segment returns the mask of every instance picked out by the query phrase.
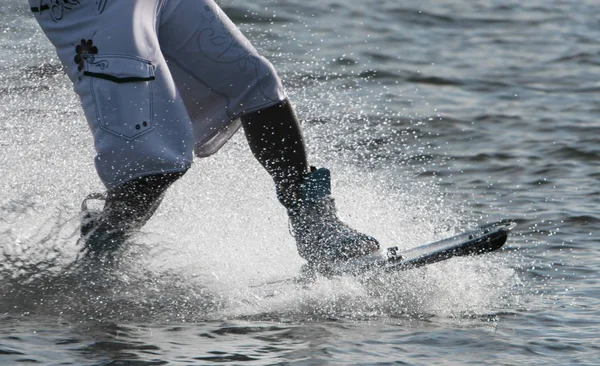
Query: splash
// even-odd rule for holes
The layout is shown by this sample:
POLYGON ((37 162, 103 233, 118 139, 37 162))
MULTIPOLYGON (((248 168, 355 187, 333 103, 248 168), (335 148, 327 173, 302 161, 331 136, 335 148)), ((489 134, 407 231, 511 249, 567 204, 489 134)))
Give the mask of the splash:
MULTIPOLYGON (((78 217, 64 217, 67 210, 41 211, 24 207, 12 222, 6 222, 2 236, 4 260, 0 278, 3 291, 2 311, 23 314, 43 314, 63 317, 76 321, 122 322, 195 322, 210 319, 234 318, 316 320, 343 318, 357 320, 402 317, 468 317, 491 313, 511 302, 510 289, 519 281, 514 271, 493 257, 461 258, 402 273, 358 278, 351 277, 321 278, 309 286, 288 283, 270 289, 254 285, 274 279, 298 276, 302 264, 288 231, 284 211, 275 199, 270 179, 243 148, 243 141, 236 140, 219 155, 201 162, 168 193, 164 204, 151 222, 122 249, 118 265, 111 267, 79 265, 77 238, 78 217), (39 222, 46 216, 45 224, 32 226, 31 222, 39 222), (36 227, 27 236, 26 227, 36 227)), ((449 225, 455 222, 452 211, 439 204, 435 196, 416 194, 416 188, 404 191, 381 184, 373 187, 371 181, 379 182, 375 174, 357 175, 351 170, 338 169, 335 189, 341 216, 352 225, 379 238, 384 246, 395 245, 408 248, 454 233, 438 229, 442 222, 449 225)))
MULTIPOLYGON (((519 279, 506 263, 495 261, 494 257, 458 259, 404 273, 361 278, 344 277, 320 280, 307 287, 290 284, 267 290, 255 287, 256 283, 297 276, 302 264, 288 230, 285 211, 277 202, 270 178, 252 157, 240 133, 215 156, 197 161, 194 167, 170 189, 162 206, 147 226, 122 249, 118 266, 81 266, 78 239, 78 207, 83 196, 103 188, 93 174, 92 149, 84 119, 70 85, 54 59, 43 67, 15 69, 1 78, 11 89, 0 95, 6 123, 0 131, 0 146, 8 147, 0 158, 0 170, 12 173, 0 182, 0 312, 19 315, 35 313, 63 317, 76 321, 114 321, 191 322, 209 319, 237 318, 280 319, 356 319, 437 316, 448 317, 489 313, 511 301, 511 289, 519 279)), ((376 96, 366 90, 373 73, 366 73, 362 80, 354 75, 303 75, 292 61, 286 60, 281 70, 302 121, 313 165, 330 167, 333 173, 333 190, 341 217, 349 224, 378 238, 384 247, 395 245, 405 249, 453 235, 472 220, 463 204, 455 202, 438 187, 433 179, 416 179, 432 161, 434 147, 422 139, 424 116, 402 114, 405 110, 377 100, 391 100, 389 89, 376 96)), ((322 69, 320 59, 307 63, 312 70, 322 69)))

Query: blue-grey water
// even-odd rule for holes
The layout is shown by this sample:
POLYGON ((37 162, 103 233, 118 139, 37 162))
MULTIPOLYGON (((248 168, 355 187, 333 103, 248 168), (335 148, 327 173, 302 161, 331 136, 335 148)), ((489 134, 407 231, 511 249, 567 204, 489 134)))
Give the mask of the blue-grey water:
POLYGON ((600 365, 600 121, 600 3, 595 0, 540 0, 356 1, 352 0, 220 1, 225 11, 276 66, 302 121, 314 165, 332 167, 339 214, 354 226, 379 238, 385 246, 413 247, 489 221, 511 217, 519 223, 503 251, 476 258, 455 259, 416 270, 366 279, 351 278, 320 279, 309 288, 289 283, 264 287, 256 284, 297 275, 301 265, 287 228, 285 213, 275 199, 269 177, 252 158, 240 133, 214 157, 198 160, 192 170, 170 190, 160 211, 123 251, 117 268, 77 270, 77 228, 80 201, 86 194, 103 189, 92 167, 93 147, 82 112, 52 48, 33 19, 24 0, 2 0, 0 18, 0 364, 85 365, 274 365, 390 365, 395 364, 600 365))

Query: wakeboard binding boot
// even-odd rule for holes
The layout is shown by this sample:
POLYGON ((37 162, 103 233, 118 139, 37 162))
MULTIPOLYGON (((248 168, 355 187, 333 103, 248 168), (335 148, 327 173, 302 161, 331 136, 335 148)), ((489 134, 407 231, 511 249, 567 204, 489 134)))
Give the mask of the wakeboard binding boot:
POLYGON ((91 193, 83 201, 81 206, 80 239, 82 246, 81 250, 87 258, 108 258, 120 247, 127 237, 127 232, 111 221, 106 214, 106 207, 107 195, 103 193, 91 193), (95 202, 94 207, 90 207, 90 201, 95 202), (102 207, 96 207, 99 201, 102 207))
POLYGON ((338 216, 334 200, 331 194, 331 181, 330 170, 323 168, 317 169, 311 166, 311 172, 306 175, 298 187, 299 192, 293 202, 286 203, 280 198, 288 210, 288 214, 291 226, 291 231, 296 241, 298 252, 308 263, 308 267, 322 274, 327 274, 330 268, 337 263, 370 254, 377 251, 379 247, 378 241, 372 237, 359 232, 340 220, 338 216))
POLYGON ((105 194, 99 193, 90 194, 82 202, 81 241, 83 241, 83 251, 89 256, 112 256, 132 234, 140 230, 153 215, 161 203, 167 188, 186 172, 182 172, 156 174, 140 177, 113 188, 105 194), (103 203, 100 207, 90 208, 88 204, 91 201, 103 203))

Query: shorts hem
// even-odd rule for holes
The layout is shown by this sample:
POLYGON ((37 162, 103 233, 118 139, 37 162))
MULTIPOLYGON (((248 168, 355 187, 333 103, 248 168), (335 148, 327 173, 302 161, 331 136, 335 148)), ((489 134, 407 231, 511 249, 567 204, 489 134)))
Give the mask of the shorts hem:
POLYGON ((271 107, 284 101, 288 99, 287 95, 284 94, 283 96, 279 97, 279 99, 270 101, 260 106, 254 107, 252 109, 243 111, 238 113, 234 115, 232 115, 231 119, 232 121, 245 115, 259 111, 263 109, 271 107))
POLYGON ((288 99, 286 95, 283 95, 280 99, 271 101, 260 106, 255 107, 249 110, 245 111, 229 116, 229 121, 209 137, 195 144, 194 153, 197 158, 204 158, 212 155, 219 151, 222 146, 238 131, 242 124, 238 122, 235 122, 245 115, 274 106, 288 99), (231 132, 226 130, 231 129, 231 132))
POLYGON ((159 174, 176 173, 180 173, 178 172, 184 173, 188 171, 193 163, 189 163, 189 164, 181 168, 165 169, 161 169, 150 171, 145 171, 131 176, 124 180, 119 181, 118 183, 112 184, 108 184, 104 183, 107 189, 112 189, 116 187, 120 186, 129 182, 136 179, 151 175, 159 174))

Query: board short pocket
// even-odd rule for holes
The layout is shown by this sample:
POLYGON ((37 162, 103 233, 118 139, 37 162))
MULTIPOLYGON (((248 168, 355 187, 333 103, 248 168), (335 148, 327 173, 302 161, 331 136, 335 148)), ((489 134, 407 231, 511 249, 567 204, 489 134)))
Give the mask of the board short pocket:
POLYGON ((127 140, 132 140, 154 129, 153 116, 153 97, 152 88, 155 77, 154 67, 150 61, 135 57, 120 55, 96 55, 85 60, 84 75, 89 77, 92 97, 95 108, 97 123, 100 128, 127 140))

